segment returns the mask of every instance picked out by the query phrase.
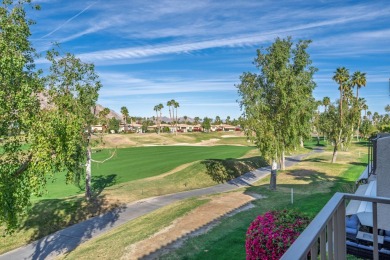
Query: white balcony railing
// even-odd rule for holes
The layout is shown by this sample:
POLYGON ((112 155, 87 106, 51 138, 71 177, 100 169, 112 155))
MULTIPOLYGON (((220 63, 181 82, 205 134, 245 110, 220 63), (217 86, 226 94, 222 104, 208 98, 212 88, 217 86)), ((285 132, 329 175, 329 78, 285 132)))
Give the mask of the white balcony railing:
POLYGON ((341 193, 336 193, 329 201, 320 212, 285 253, 281 259, 285 260, 298 259, 308 259, 309 252, 311 259, 346 259, 346 226, 345 221, 346 201, 352 199, 362 201, 372 202, 373 222, 373 259, 379 259, 378 240, 378 224, 377 209, 378 203, 386 204, 390 204, 390 199, 382 197, 372 197, 341 193))

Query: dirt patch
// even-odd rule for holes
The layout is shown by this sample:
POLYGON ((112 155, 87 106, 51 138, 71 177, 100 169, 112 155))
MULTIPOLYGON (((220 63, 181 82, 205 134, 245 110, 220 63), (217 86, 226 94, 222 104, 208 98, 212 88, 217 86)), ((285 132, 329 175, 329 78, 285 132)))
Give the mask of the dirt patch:
POLYGON ((219 219, 225 216, 229 216, 243 210, 251 207, 248 203, 254 199, 253 197, 242 193, 242 192, 231 193, 223 194, 213 197, 211 201, 206 204, 199 207, 192 211, 188 214, 176 220, 170 225, 147 239, 131 245, 127 247, 122 259, 141 259, 139 258, 153 259, 157 258, 168 251, 174 248, 178 248, 189 236, 199 235, 208 231, 217 224, 219 219))

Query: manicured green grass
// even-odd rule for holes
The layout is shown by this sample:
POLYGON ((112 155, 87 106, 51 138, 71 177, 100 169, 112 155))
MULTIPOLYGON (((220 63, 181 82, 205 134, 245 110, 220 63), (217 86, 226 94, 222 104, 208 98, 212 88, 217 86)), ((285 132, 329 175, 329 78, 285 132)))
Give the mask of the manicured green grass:
POLYGON ((265 166, 267 163, 259 156, 254 156, 238 159, 226 159, 224 160, 218 159, 197 161, 185 168, 171 174, 156 178, 142 179, 128 182, 112 186, 105 189, 104 194, 124 202, 131 202, 144 198, 156 196, 211 186, 230 180, 252 170, 265 166))
MULTIPOLYGON (((277 191, 271 191, 268 189, 269 178, 264 179, 257 184, 260 186, 254 186, 249 188, 244 192, 251 193, 258 193, 268 197, 254 202, 255 208, 237 214, 232 217, 224 219, 220 224, 208 232, 197 237, 191 238, 181 247, 175 251, 163 256, 162 259, 245 259, 245 235, 248 227, 255 217, 273 209, 278 209, 293 208, 298 210, 311 217, 314 217, 337 191, 346 192, 353 192, 354 182, 364 169, 366 160, 366 154, 360 153, 361 157, 355 156, 355 162, 346 163, 342 159, 348 160, 347 155, 340 152, 340 163, 336 164, 329 163, 331 152, 323 154, 315 154, 310 157, 306 161, 295 166, 291 169, 279 173, 277 191), (290 197, 291 188, 294 188, 294 204, 291 206, 290 197), (323 158, 325 155, 327 160, 317 160, 317 157, 323 158)), ((354 145, 348 154, 358 155, 357 150, 361 150, 358 145, 354 145)))
MULTIPOLYGON (((117 149, 114 157, 102 164, 97 163, 93 163, 92 168, 92 185, 94 189, 100 191, 105 188, 113 185, 155 176, 169 171, 181 165, 199 160, 214 159, 218 159, 239 158, 255 148, 240 146, 173 146, 154 146, 152 147, 137 147, 117 149)), ((65 185, 65 178, 64 174, 56 174, 54 182, 48 180, 47 193, 42 197, 34 199, 37 200, 51 198, 60 198, 83 193, 83 190, 73 184, 65 185)), ((114 150, 112 149, 107 149, 93 154, 93 160, 103 160, 109 157, 114 150)))
POLYGON ((183 216, 192 210, 210 201, 206 199, 189 199, 178 202, 155 211, 123 225, 118 228, 111 231, 96 239, 86 242, 70 253, 65 257, 68 259, 119 259, 127 253, 126 251, 129 245, 141 240, 145 239, 163 228, 168 226, 176 219, 183 216))
MULTIPOLYGON (((92 171, 94 171, 96 176, 101 175, 108 175, 112 174, 117 175, 116 180, 119 183, 155 176, 173 169, 178 166, 187 163, 199 160, 212 159, 217 159, 238 158, 254 148, 249 147, 233 146, 214 146, 210 147, 186 146, 157 146, 155 147, 143 147, 118 149, 115 158, 102 164, 93 164, 92 171)), ((103 152, 95 154, 94 159, 99 161, 109 156, 109 150, 104 150, 103 152)))

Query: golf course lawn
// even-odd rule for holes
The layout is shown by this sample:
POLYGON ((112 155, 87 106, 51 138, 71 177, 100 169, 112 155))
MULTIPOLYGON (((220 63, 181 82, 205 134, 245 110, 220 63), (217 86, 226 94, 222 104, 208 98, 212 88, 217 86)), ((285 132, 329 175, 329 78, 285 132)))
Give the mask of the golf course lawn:
MULTIPOLYGON (((115 150, 115 154, 113 158, 103 163, 92 163, 92 188, 99 189, 121 183, 137 180, 162 174, 184 164, 200 160, 213 159, 220 159, 239 158, 255 148, 246 146, 154 146, 150 147, 136 147, 116 149, 106 149, 93 154, 93 160, 103 160, 109 157, 115 150)), ((61 198, 84 193, 83 189, 73 184, 66 185, 64 174, 59 174, 54 175, 54 179, 49 179, 47 185, 45 194, 41 197, 34 197, 33 201, 52 198, 61 198)))

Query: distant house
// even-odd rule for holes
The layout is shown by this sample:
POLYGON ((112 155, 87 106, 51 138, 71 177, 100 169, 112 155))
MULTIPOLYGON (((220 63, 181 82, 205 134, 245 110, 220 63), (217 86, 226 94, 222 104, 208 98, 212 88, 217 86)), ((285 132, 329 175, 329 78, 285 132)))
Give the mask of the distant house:
POLYGON ((202 126, 199 124, 195 125, 192 125, 192 132, 202 132, 203 130, 202 126))
MULTIPOLYGON (((140 124, 134 123, 130 123, 132 124, 127 124, 127 128, 129 132, 136 132, 134 133, 142 132, 142 125, 140 124)), ((119 126, 119 132, 124 132, 125 130, 125 124, 121 123, 119 126)))
POLYGON ((211 131, 213 132, 218 131, 223 131, 227 132, 232 131, 230 132, 237 131, 241 131, 241 128, 236 126, 225 124, 221 124, 219 125, 211 125, 210 130, 211 131))
POLYGON ((103 125, 94 125, 92 126, 91 127, 91 131, 94 132, 102 132, 104 127, 103 125))
POLYGON ((230 125, 226 124, 221 124, 220 126, 222 129, 222 131, 232 131, 230 132, 236 131, 237 127, 235 126, 230 125))

